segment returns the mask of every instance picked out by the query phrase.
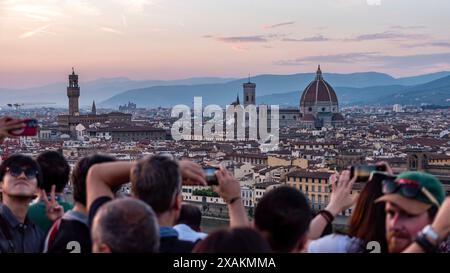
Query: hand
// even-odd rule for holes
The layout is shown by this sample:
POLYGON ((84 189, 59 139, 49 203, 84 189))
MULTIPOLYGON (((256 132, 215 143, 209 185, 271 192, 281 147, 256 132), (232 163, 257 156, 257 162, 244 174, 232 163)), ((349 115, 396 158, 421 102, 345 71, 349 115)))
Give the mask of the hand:
POLYGON ((182 160, 178 162, 179 165, 182 178, 182 184, 185 185, 194 185, 207 186, 207 185, 203 171, 203 169, 197 164, 191 161, 187 160, 182 160))
POLYGON ((241 191, 240 185, 239 183, 232 175, 229 171, 222 167, 219 168, 221 169, 216 171, 217 180, 219 185, 214 187, 214 191, 216 192, 227 202, 234 198, 239 197, 240 197, 241 191))
POLYGON ((389 164, 385 161, 381 161, 377 163, 376 162, 376 166, 384 166, 386 169, 386 173, 390 175, 394 175, 393 171, 389 164))
POLYGON ((356 198, 351 196, 352 187, 356 180, 356 176, 350 180, 350 171, 344 170, 339 176, 339 180, 336 184, 337 178, 337 174, 333 174, 330 178, 330 182, 332 187, 332 191, 330 197, 330 201, 326 209, 330 212, 335 216, 340 212, 352 206, 355 202, 356 198))
POLYGON ((51 189, 51 198, 49 202, 46 192, 44 191, 46 190, 41 190, 41 201, 42 199, 45 205, 46 213, 46 214, 49 220, 53 222, 57 220, 63 216, 64 213, 64 209, 61 205, 60 206, 56 200, 56 195, 55 193, 56 187, 54 184, 51 189))
POLYGON ((26 126, 22 121, 22 120, 9 117, 3 117, 1 118, 0 119, 0 143, 2 143, 3 139, 7 137, 13 137, 13 135, 11 135, 10 131, 22 129, 26 126))
POLYGON ((450 235, 450 197, 447 197, 444 201, 437 214, 432 224, 432 229, 438 233, 440 241, 444 239, 450 235))

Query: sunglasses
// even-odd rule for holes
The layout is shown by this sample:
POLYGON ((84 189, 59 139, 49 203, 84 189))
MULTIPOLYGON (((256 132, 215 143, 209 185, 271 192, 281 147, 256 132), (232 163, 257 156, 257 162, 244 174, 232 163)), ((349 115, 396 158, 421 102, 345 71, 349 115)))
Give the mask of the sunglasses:
POLYGON ((33 179, 37 177, 38 173, 39 172, 35 169, 30 167, 26 168, 24 168, 17 166, 11 166, 6 169, 7 173, 8 171, 10 175, 17 178, 18 177, 23 173, 24 173, 28 180, 29 179, 33 179))
POLYGON ((421 193, 425 196, 428 200, 439 208, 440 207, 439 203, 436 199, 427 189, 423 187, 417 182, 413 180, 407 179, 401 178, 403 179, 393 180, 389 179, 383 180, 382 185, 382 190, 383 194, 391 194, 400 191, 402 195, 408 198, 414 198, 421 193))

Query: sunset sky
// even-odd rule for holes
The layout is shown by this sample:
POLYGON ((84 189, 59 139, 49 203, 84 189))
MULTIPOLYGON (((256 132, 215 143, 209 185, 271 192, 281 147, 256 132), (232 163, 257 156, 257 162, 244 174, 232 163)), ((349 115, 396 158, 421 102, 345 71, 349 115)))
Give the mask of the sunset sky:
POLYGON ((446 0, 99 0, 94 1, 72 0, 38 0, 34 1, 0 0, 0 88, 11 87, 27 87, 64 81, 73 65, 84 81, 105 77, 125 76, 134 79, 172 79, 209 76, 228 77, 244 77, 248 74, 290 74, 302 72, 314 72, 319 62, 324 72, 346 73, 350 72, 373 71, 388 73, 394 76, 406 76, 445 70, 450 70, 450 1, 446 0))

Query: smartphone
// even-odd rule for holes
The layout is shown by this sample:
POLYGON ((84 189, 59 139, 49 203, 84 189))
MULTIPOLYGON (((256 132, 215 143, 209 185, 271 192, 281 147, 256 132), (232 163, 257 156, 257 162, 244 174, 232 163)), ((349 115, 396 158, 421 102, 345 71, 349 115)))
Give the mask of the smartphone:
POLYGON ((205 166, 207 167, 203 167, 203 173, 204 171, 206 181, 209 186, 216 185, 218 185, 218 181, 215 172, 221 168, 210 166, 205 166))
POLYGON ((396 176, 388 174, 384 172, 376 171, 375 171, 370 174, 369 181, 376 183, 378 183, 381 185, 384 180, 386 180, 395 181, 396 177, 396 176))
POLYGON ((375 165, 354 165, 356 166, 352 166, 350 170, 351 174, 350 175, 350 179, 351 179, 356 176, 357 177, 356 182, 363 182, 368 181, 372 172, 376 171, 381 172, 385 172, 386 170, 386 166, 382 165, 379 166, 375 165))
POLYGON ((21 122, 25 123, 25 127, 21 129, 17 130, 10 131, 10 134, 16 136, 37 136, 38 122, 36 119, 25 119, 21 122))

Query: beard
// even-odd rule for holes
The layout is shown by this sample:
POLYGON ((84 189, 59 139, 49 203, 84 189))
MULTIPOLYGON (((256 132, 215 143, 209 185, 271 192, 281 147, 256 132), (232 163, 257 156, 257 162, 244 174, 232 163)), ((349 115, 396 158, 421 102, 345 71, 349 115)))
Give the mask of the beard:
POLYGON ((406 249, 413 241, 413 240, 409 234, 405 232, 396 230, 394 231, 390 231, 387 233, 387 237, 388 249, 389 253, 399 253, 406 249))

